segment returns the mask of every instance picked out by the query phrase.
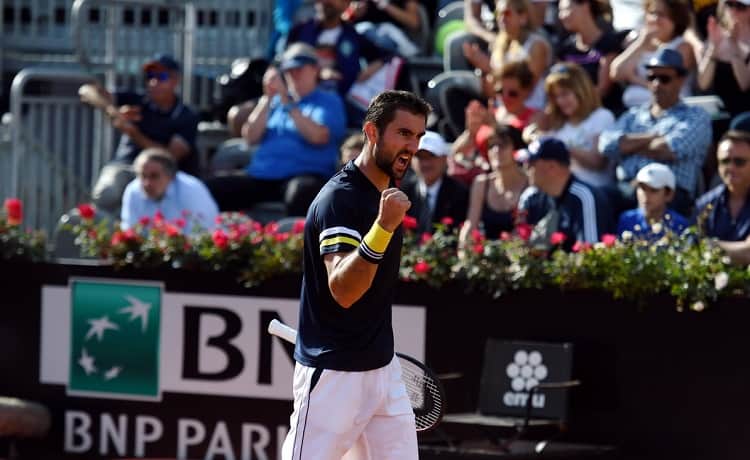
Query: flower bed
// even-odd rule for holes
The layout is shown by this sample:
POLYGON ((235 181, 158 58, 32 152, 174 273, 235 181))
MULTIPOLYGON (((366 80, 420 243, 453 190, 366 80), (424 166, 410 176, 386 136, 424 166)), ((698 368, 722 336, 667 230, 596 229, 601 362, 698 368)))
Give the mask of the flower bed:
MULTIPOLYGON (((406 282, 423 282, 435 288, 454 281, 462 281, 471 289, 499 297, 509 290, 554 287, 564 290, 602 290, 617 298, 627 299, 644 306, 654 296, 668 294, 674 298, 677 310, 692 309, 700 312, 721 295, 747 296, 750 292, 750 270, 730 265, 728 258, 712 239, 699 238, 694 228, 681 235, 668 234, 654 242, 627 237, 620 239, 608 234, 597 244, 577 243, 569 254, 555 249, 564 242, 564 235, 557 233, 551 236, 552 251, 542 251, 528 245, 529 228, 521 225, 513 234, 505 233, 497 240, 488 240, 476 231, 463 251, 458 251, 457 231, 448 219, 436 226, 435 234, 416 234, 416 220, 407 217, 404 221, 405 234, 400 276, 406 282)), ((142 220, 129 230, 111 230, 111 223, 95 220, 95 209, 88 205, 80 205, 78 211, 82 222, 70 227, 83 254, 108 260, 116 267, 152 268, 167 267, 178 269, 220 271, 231 273, 246 286, 256 286, 272 276, 301 272, 304 222, 300 220, 282 232, 276 223, 262 225, 241 214, 225 214, 217 218, 217 230, 185 232, 191 217, 187 215, 174 221, 166 221, 160 214, 142 220)), ((21 230, 20 202, 8 200, 0 220, 0 248, 3 258, 22 257, 32 260, 45 260, 44 239, 40 233, 21 230)))

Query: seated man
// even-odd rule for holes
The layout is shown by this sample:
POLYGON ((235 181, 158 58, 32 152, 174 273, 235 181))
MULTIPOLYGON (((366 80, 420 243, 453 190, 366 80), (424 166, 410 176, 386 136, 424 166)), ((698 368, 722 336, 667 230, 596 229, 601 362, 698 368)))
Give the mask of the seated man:
POLYGON ((182 103, 176 93, 180 80, 179 64, 169 55, 158 55, 143 65, 146 94, 124 91, 111 94, 98 85, 85 84, 78 90, 82 101, 102 110, 110 117, 112 124, 122 135, 113 161, 103 167, 91 196, 97 206, 114 213, 119 206, 124 188, 133 178, 132 163, 142 149, 153 147, 163 148, 173 156, 181 170, 194 175, 199 174, 199 161, 195 146, 199 118, 196 113, 182 103))
POLYGON ((702 108, 689 106, 680 100, 680 92, 687 73, 679 52, 668 48, 660 48, 648 62, 648 81, 654 99, 652 103, 632 108, 618 119, 613 129, 603 131, 599 138, 599 150, 617 165, 617 177, 619 190, 623 200, 619 208, 628 209, 635 206, 635 194, 631 183, 640 169, 649 163, 656 162, 667 164, 676 175, 676 187, 673 208, 681 213, 688 214, 692 206, 700 173, 707 150, 712 138, 711 118, 702 108))
POLYGON ((417 151, 412 159, 412 168, 416 173, 405 180, 401 187, 408 197, 412 204, 406 214, 416 218, 419 232, 434 232, 433 224, 440 223, 446 217, 450 217, 455 225, 460 225, 466 217, 469 192, 465 186, 447 175, 447 157, 450 153, 450 148, 438 133, 432 131, 428 131, 421 137, 417 151))
POLYGON ((177 164, 172 155, 163 148, 149 148, 142 151, 136 158, 133 165, 137 178, 129 183, 123 195, 121 214, 121 225, 123 229, 131 228, 143 217, 152 218, 158 210, 168 222, 178 219, 185 219, 185 234, 200 229, 211 229, 218 214, 218 208, 205 185, 197 178, 177 170, 177 164))
POLYGON ((577 241, 592 243, 598 242, 603 235, 610 232, 612 227, 611 209, 604 194, 598 189, 577 179, 570 169, 570 154, 565 144, 554 138, 544 138, 529 145, 526 163, 530 186, 522 194, 519 200, 519 209, 526 212, 526 222, 535 226, 530 241, 534 247, 548 250, 551 246, 550 236, 556 232, 561 232, 566 236, 561 248, 570 251, 577 241))
POLYGON ((668 204, 673 200, 676 181, 674 174, 668 166, 658 163, 651 163, 641 168, 636 177, 636 191, 639 207, 621 214, 617 229, 617 235, 621 236, 623 232, 628 231, 638 238, 649 240, 655 240, 664 235, 667 229, 676 234, 680 234, 687 226, 687 220, 680 214, 668 208, 668 204))
POLYGON ((727 251, 734 261, 750 262, 750 198, 750 137, 750 111, 737 116, 730 124, 730 128, 721 139, 717 149, 718 172, 723 183, 697 199, 694 219, 705 235, 719 240, 719 245, 727 251))
POLYGON ((318 60, 314 49, 307 44, 297 43, 291 45, 282 56, 280 66, 283 76, 278 75, 264 87, 264 93, 242 127, 242 135, 249 144, 258 146, 247 169, 247 175, 219 177, 208 180, 207 184, 222 211, 246 210, 259 201, 285 201, 288 216, 305 216, 309 205, 321 187, 336 172, 339 158, 338 146, 345 133, 346 124, 342 102, 336 93, 318 88, 318 60))

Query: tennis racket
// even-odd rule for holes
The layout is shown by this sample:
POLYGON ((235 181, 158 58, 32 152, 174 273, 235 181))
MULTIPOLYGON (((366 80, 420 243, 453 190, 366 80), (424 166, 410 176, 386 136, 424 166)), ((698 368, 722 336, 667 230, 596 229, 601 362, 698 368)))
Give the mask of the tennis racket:
MULTIPOLYGON (((402 370, 402 379, 404 383, 415 415, 416 429, 419 432, 429 431, 437 426, 443 417, 444 413, 445 392, 440 381, 432 371, 416 359, 404 354, 396 352, 396 355, 399 359, 402 370)), ((296 343, 297 331, 275 319, 269 323, 268 332, 290 343, 296 343)))

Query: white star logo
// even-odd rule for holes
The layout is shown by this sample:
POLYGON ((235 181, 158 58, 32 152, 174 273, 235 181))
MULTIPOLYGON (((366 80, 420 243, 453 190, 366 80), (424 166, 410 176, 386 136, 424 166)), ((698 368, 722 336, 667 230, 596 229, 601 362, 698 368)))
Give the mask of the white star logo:
POLYGON ((97 370, 94 364, 94 357, 89 355, 88 354, 85 348, 82 348, 81 356, 77 362, 84 370, 87 376, 89 375, 97 370))
POLYGON ((92 325, 85 337, 85 341, 89 339, 94 335, 96 335, 98 340, 101 341, 106 330, 119 330, 118 326, 110 321, 107 316, 97 319, 91 319, 87 322, 92 325))
POLYGON ((141 319, 143 333, 147 328, 149 310, 152 304, 143 302, 137 298, 126 294, 125 298, 130 304, 130 305, 119 310, 120 313, 130 314, 129 322, 139 318, 141 319))
POLYGON ((118 377, 121 371, 122 371, 122 367, 118 366, 114 366, 105 373, 104 378, 106 380, 111 380, 118 377))

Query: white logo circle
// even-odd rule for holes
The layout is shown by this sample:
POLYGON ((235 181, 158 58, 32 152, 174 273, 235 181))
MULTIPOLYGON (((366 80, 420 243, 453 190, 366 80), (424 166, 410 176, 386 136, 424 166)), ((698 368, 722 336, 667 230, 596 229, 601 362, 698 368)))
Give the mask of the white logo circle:
POLYGON ((539 384, 539 382, 547 378, 548 374, 548 368, 542 363, 543 359, 541 352, 535 350, 528 352, 525 350, 519 350, 514 354, 513 361, 506 366, 506 374, 511 380, 511 388, 516 392, 528 391, 539 384))

